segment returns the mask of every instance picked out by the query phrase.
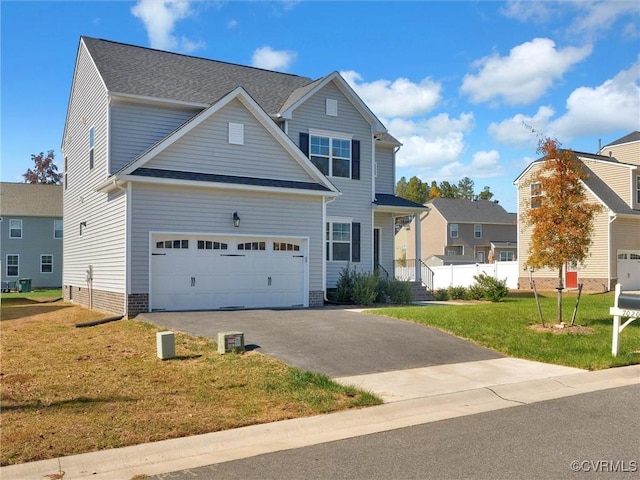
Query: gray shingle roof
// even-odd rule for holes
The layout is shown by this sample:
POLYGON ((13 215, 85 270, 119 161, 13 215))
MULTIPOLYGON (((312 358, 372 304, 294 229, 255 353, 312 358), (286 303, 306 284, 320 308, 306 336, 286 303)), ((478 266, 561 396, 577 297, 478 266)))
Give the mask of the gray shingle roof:
POLYGON ((246 185, 283 188, 298 189, 329 192, 329 189, 317 183, 260 178, 200 173, 144 168, 138 168, 131 174, 146 177, 172 179, 183 180, 246 185))
POLYGON ((427 209, 422 205, 395 195, 389 194, 376 193, 376 199, 374 203, 375 205, 386 206, 399 207, 420 208, 427 209))
POLYGON ((619 197, 617 193, 612 189, 586 165, 583 166, 584 170, 587 175, 584 181, 585 185, 612 211, 617 214, 621 214, 640 215, 640 210, 634 210, 623 200, 619 197))
POLYGON ((20 183, 8 183, 2 182, 0 185, 0 214, 4 216, 37 216, 62 218, 63 212, 63 187, 59 185, 20 183))
POLYGON ((464 199, 442 198, 435 198, 426 204, 435 208, 448 222, 467 223, 498 224, 515 225, 515 217, 496 202, 485 200, 479 200, 475 201, 464 199))
POLYGON ((210 105, 238 86, 242 86, 269 115, 277 114, 293 92, 311 83, 312 79, 305 77, 163 51, 83 36, 82 40, 87 47, 109 91, 113 93, 130 94, 186 102, 210 105))
POLYGON ((634 131, 627 135, 608 144, 603 147, 603 149, 610 146, 639 141, 640 141, 640 131, 634 131))

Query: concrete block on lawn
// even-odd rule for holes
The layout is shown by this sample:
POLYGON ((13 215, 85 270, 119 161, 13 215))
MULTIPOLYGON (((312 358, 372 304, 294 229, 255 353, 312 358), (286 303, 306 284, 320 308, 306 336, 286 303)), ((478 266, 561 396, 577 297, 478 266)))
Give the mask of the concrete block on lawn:
POLYGON ((173 332, 169 331, 162 332, 157 332, 156 336, 157 342, 157 357, 163 360, 170 359, 175 357, 175 336, 173 332))
POLYGON ((218 344, 218 354, 224 354, 232 351, 238 353, 244 352, 245 348, 244 337, 244 332, 239 332, 234 331, 232 332, 219 332, 217 344, 218 344))

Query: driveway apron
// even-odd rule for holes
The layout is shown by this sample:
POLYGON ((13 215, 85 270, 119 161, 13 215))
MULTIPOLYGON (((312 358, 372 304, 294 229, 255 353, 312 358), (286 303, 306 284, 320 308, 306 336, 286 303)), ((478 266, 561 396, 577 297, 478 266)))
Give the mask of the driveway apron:
MULTIPOLYGON (((159 327, 217 340, 218 332, 238 331, 244 333, 246 347, 276 358, 299 369, 320 372, 332 377, 352 376, 415 368, 502 358, 502 356, 490 350, 432 328, 405 321, 345 309, 321 308, 322 309, 213 311, 191 312, 159 312, 139 314, 137 318, 147 321, 159 327)), ((426 308, 452 308, 435 306, 426 308)))

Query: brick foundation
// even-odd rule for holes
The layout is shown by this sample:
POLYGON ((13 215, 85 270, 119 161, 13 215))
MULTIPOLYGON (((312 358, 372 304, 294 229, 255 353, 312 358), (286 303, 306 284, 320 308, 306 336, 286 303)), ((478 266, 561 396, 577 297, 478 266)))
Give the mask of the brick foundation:
POLYGON ((130 294, 127 301, 128 307, 128 317, 130 318, 135 316, 140 313, 149 312, 149 295, 145 293, 141 294, 130 294))
MULTIPOLYGON (((615 288, 616 279, 610 281, 605 278, 579 278, 578 282, 583 284, 583 293, 600 293, 612 290, 615 288)), ((537 291, 548 291, 555 290, 558 284, 558 278, 534 278, 537 291)), ((518 290, 531 291, 530 284, 530 278, 528 277, 519 277, 518 282, 519 285, 518 290)), ((564 292, 574 290, 565 288, 564 292)))
POLYGON ((310 291, 309 294, 309 307, 319 307, 324 305, 324 292, 322 291, 310 291))
POLYGON ((65 301, 72 302, 83 306, 89 308, 91 303, 92 309, 115 314, 124 314, 124 303, 125 293, 111 292, 93 289, 90 296, 88 288, 75 286, 65 285, 63 288, 63 297, 65 301))

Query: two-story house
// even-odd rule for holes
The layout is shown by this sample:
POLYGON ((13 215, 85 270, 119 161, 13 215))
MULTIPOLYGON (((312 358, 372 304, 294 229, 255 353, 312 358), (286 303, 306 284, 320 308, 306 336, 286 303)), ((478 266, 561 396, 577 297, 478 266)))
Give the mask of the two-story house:
MULTIPOLYGON (((429 266, 472 263, 487 263, 495 261, 512 261, 516 259, 517 246, 516 215, 508 212, 498 203, 493 201, 444 198, 435 198, 425 204, 430 210, 420 216, 421 242, 421 255, 429 266)), ((401 230, 396 236, 396 241, 406 242, 406 259, 416 259, 415 236, 410 234, 404 237, 401 230)), ((404 229, 410 231, 415 228, 415 217, 404 229)))
MULTIPOLYGON (((595 218, 588 257, 582 265, 567 259, 563 273, 565 288, 575 288, 581 283, 586 291, 610 291, 619 281, 625 290, 640 290, 640 132, 636 131, 603 147, 598 154, 573 152, 582 165, 586 176, 583 182, 587 196, 587 201, 599 204, 602 208, 595 218)), ((518 230, 519 266, 521 277, 519 281, 521 288, 528 288, 531 278, 535 280, 537 289, 551 289, 557 286, 558 272, 547 269, 528 271, 527 262, 532 227, 521 225, 518 230)), ((542 166, 544 158, 530 164, 514 182, 517 188, 519 215, 531 208, 540 208, 539 194, 544 195, 544 186, 532 188, 534 175, 542 166)))
POLYGON ((80 38, 62 145, 65 160, 64 215, 66 233, 64 243, 64 298, 98 309, 132 316, 143 311, 306 306, 321 305, 344 267, 350 265, 361 271, 379 270, 393 273, 394 217, 420 212, 424 207, 394 196, 395 153, 400 145, 337 72, 315 79, 91 38, 80 38))
POLYGON ((63 197, 62 186, 58 185, 19 183, 8 183, 2 182, 0 186, 0 236, 3 288, 14 288, 18 286, 21 279, 30 279, 32 288, 60 288, 62 284, 63 219, 63 197))

